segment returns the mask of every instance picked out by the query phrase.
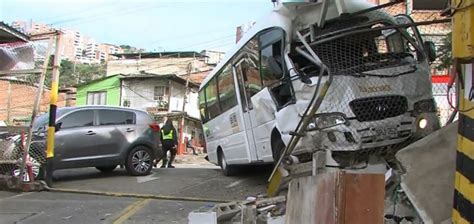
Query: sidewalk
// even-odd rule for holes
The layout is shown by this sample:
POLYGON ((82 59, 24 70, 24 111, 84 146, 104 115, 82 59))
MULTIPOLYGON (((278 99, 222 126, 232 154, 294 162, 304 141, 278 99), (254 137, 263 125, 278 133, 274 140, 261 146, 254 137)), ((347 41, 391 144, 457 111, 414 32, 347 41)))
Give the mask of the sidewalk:
POLYGON ((211 163, 206 160, 205 159, 206 154, 192 155, 192 151, 191 154, 181 155, 177 155, 175 159, 174 164, 177 168, 202 168, 215 169, 219 169, 219 166, 217 166, 211 163))

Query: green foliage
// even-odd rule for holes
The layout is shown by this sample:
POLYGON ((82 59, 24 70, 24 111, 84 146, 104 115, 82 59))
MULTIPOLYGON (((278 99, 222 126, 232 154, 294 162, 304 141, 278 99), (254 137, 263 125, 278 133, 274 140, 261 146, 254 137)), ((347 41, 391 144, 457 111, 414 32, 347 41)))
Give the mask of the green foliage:
MULTIPOLYGON (((62 60, 60 64, 59 87, 73 87, 90 81, 96 79, 104 77, 106 74, 106 68, 105 64, 81 64, 72 62, 68 60, 62 60)), ((49 68, 47 72, 46 77, 45 83, 48 87, 51 85, 52 73, 52 69, 54 57, 55 56, 51 56, 49 63, 49 68)))
POLYGON ((439 60, 442 62, 438 65, 437 69, 441 70, 444 69, 450 69, 450 68, 452 64, 452 34, 450 31, 443 40, 441 45, 438 50, 439 53, 438 54, 439 60))
POLYGON ((129 45, 120 45, 119 47, 123 49, 124 51, 124 53, 135 53, 144 52, 145 50, 145 49, 133 47, 129 45))

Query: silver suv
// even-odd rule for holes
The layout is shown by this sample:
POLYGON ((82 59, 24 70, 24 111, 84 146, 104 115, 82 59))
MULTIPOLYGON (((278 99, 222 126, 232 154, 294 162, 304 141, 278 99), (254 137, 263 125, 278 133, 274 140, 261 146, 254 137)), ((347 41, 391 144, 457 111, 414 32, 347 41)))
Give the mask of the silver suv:
MULTIPOLYGON (((54 170, 61 169, 87 167, 95 167, 99 170, 105 172, 110 172, 115 169, 118 165, 124 165, 128 172, 132 175, 146 175, 151 172, 154 158, 161 155, 161 151, 158 147, 159 143, 159 127, 151 117, 146 112, 127 108, 103 106, 84 106, 80 107, 59 108, 57 112, 57 116, 55 142, 55 155, 53 161, 54 170)), ((35 133, 34 140, 31 148, 44 148, 45 131, 47 127, 49 116, 47 113, 38 117, 33 126, 35 133)), ((42 170, 36 175, 41 176, 42 170)))

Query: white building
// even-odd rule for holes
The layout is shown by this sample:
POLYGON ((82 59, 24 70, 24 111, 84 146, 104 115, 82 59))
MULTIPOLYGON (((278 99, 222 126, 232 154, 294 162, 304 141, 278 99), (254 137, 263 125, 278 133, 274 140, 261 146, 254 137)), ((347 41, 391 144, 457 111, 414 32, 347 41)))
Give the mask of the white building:
POLYGON ((200 115, 198 105, 198 85, 192 82, 188 82, 188 90, 186 90, 186 79, 173 74, 167 75, 159 75, 147 73, 130 75, 121 75, 121 106, 123 106, 146 111, 160 121, 165 117, 172 118, 176 123, 185 115, 185 127, 184 129, 185 137, 193 137, 201 142, 204 140, 200 123, 200 115), (187 91, 186 101, 183 114, 183 105, 185 97, 187 91))

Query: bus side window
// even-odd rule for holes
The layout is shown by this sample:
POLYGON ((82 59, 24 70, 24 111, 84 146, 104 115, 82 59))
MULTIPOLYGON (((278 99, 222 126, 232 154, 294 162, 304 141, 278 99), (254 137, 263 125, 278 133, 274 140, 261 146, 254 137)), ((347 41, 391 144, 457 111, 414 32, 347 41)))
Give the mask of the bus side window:
POLYGON ((237 101, 234 82, 233 79, 232 68, 230 64, 229 63, 219 75, 218 77, 218 81, 219 99, 221 111, 224 112, 232 108, 237 105, 237 101))
POLYGON ((283 74, 283 67, 282 48, 283 34, 282 30, 278 29, 277 30, 273 30, 263 34, 260 37, 260 44, 261 48, 260 55, 261 77, 262 77, 263 85, 269 87, 271 86, 280 80, 283 74))
POLYGON ((274 29, 262 34, 259 38, 260 48, 260 70, 263 83, 264 86, 269 87, 273 97, 274 98, 279 109, 289 104, 293 99, 291 82, 288 78, 286 81, 282 78, 286 75, 284 63, 283 52, 284 32, 280 29, 274 29))
POLYGON ((206 97, 207 111, 208 119, 212 119, 218 116, 221 112, 219 103, 218 98, 218 93, 217 89, 216 76, 209 81, 209 82, 206 87, 205 92, 206 97))
POLYGON ((200 91, 198 96, 199 102, 199 109, 202 122, 205 123, 208 121, 207 116, 206 102, 205 97, 205 88, 200 91))
POLYGON ((242 101, 244 102, 243 107, 244 111, 247 111, 247 109, 252 110, 253 108, 250 98, 262 90, 262 83, 258 67, 251 65, 254 63, 249 63, 250 59, 246 58, 241 61, 236 67, 237 77, 240 85, 242 89, 245 89, 245 93, 246 99, 242 90, 241 90, 242 101))

